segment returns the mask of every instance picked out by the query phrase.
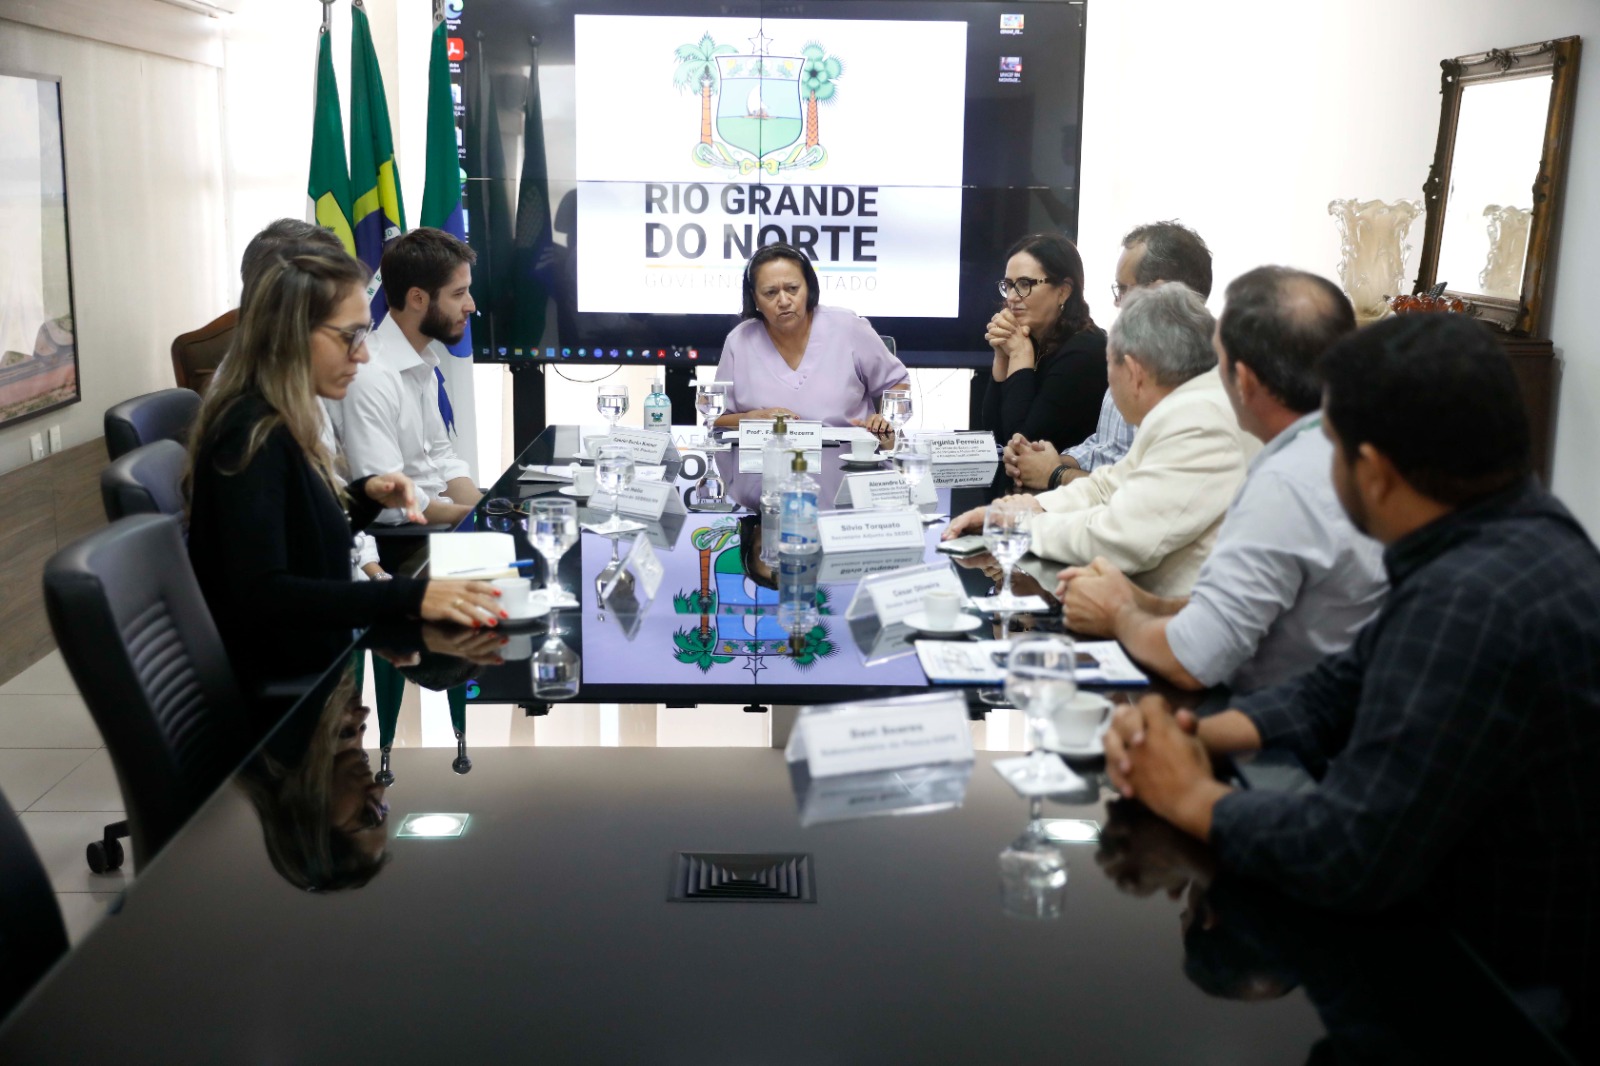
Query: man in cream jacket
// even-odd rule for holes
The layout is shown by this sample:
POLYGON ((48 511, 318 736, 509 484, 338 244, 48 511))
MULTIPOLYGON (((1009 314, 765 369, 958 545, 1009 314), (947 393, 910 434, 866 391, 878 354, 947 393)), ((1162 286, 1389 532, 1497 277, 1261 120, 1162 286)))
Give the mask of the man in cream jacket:
MULTIPOLYGON (((1202 299, 1184 284, 1168 282, 1129 292, 1109 336, 1107 354, 1109 387, 1120 414, 1138 429, 1128 454, 1115 464, 1038 496, 1011 496, 1000 502, 1038 512, 1031 523, 1033 553, 1080 566, 1102 555, 1143 589, 1159 596, 1187 595, 1213 543, 1228 506, 1240 487, 1261 443, 1241 430, 1218 373, 1212 340, 1215 324, 1202 299)), ((944 538, 982 531, 985 508, 977 508, 952 520, 944 538)))

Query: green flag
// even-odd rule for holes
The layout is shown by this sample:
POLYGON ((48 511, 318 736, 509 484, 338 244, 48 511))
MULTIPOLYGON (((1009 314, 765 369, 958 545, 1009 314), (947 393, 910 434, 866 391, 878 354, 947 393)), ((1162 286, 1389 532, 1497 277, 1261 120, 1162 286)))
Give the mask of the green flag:
POLYGON ((319 34, 313 137, 308 181, 309 219, 334 232, 352 255, 356 251, 350 219, 351 207, 350 183, 337 87, 332 64, 330 35, 325 25, 319 34))
MULTIPOLYGON (((465 241, 466 230, 462 204, 463 171, 458 147, 444 4, 444 0, 434 0, 434 28, 431 46, 426 117, 427 125, 424 192, 419 221, 420 226, 442 229, 465 241)), ((449 348, 453 355, 469 358, 472 353, 471 321, 461 342, 449 348)))
POLYGON ((381 321, 387 311, 379 270, 384 249, 405 231, 404 207, 401 198, 386 96, 363 0, 352 0, 350 185, 354 196, 351 220, 356 254, 374 273, 369 292, 373 321, 381 321))
POLYGON ((524 155, 515 222, 515 240, 511 271, 515 296, 509 332, 512 344, 537 350, 544 332, 548 294, 549 253, 552 245, 550 207, 539 81, 539 65, 536 46, 532 54, 528 93, 524 113, 524 155))

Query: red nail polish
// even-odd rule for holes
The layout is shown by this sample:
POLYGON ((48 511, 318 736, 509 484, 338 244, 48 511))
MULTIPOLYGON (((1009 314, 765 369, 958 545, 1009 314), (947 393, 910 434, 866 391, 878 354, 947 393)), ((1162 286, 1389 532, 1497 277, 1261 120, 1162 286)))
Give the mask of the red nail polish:
POLYGON ((480 628, 481 623, 474 619, 471 623, 472 628, 476 629, 480 628))
POLYGON ((510 617, 506 611, 502 610, 500 613, 500 617, 503 619, 507 619, 510 617))

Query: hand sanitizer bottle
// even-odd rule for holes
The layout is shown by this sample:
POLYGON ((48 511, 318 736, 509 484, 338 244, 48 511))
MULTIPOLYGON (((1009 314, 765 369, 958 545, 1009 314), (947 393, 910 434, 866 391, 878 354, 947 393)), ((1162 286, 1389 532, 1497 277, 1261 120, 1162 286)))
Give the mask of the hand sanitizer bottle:
POLYGON ((791 649, 797 653, 803 650, 805 637, 820 619, 816 598, 821 555, 818 528, 818 482, 807 473, 804 452, 795 451, 793 455, 790 474, 785 480, 781 498, 781 526, 778 569, 779 601, 778 622, 791 635, 791 649))
POLYGON ((668 431, 671 427, 671 402, 665 391, 665 370, 663 369, 652 386, 652 390, 646 399, 643 406, 644 428, 668 431))
POLYGON ((760 558, 770 567, 777 565, 779 548, 781 515, 781 499, 784 481, 788 477, 791 457, 788 447, 786 416, 779 415, 775 418, 773 432, 763 446, 763 456, 760 501, 762 541, 760 558))

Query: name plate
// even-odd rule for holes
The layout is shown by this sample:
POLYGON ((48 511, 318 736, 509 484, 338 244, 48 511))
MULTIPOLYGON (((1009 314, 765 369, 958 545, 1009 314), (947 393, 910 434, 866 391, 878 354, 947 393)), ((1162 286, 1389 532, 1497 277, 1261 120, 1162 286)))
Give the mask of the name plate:
POLYGON ((798 755, 806 759, 810 776, 814 779, 915 766, 965 762, 975 758, 964 695, 946 697, 917 697, 912 701, 846 705, 827 709, 822 713, 801 714, 794 729, 801 744, 790 744, 790 762, 798 755))
POLYGON ((925 546, 892 549, 871 553, 859 552, 841 555, 824 555, 818 577, 821 584, 855 581, 874 575, 920 565, 925 557, 925 546))
POLYGON ((609 436, 608 442, 625 446, 636 463, 653 464, 660 464, 672 442, 670 432, 618 427, 609 436))
POLYGON ((819 515, 818 524, 821 547, 825 553, 896 548, 922 547, 925 543, 921 516, 913 512, 833 512, 819 515))
MULTIPOLYGON (((616 509, 623 514, 650 519, 657 519, 665 514, 686 512, 682 499, 671 484, 660 481, 635 481, 622 490, 616 509)), ((607 512, 612 508, 612 497, 608 494, 598 492, 589 500, 589 507, 594 511, 607 512)))
POLYGON ((996 462, 997 451, 992 433, 985 431, 922 434, 916 439, 928 448, 931 464, 996 462))
POLYGON ((948 565, 916 569, 904 574, 885 574, 869 582, 863 582, 861 590, 869 597, 880 623, 885 627, 901 622, 922 609, 922 601, 929 592, 945 590, 961 596, 965 595, 960 579, 948 565))
MULTIPOLYGON (((774 420, 746 420, 740 421, 738 428, 739 472, 761 472, 764 446, 773 434, 774 420)), ((786 432, 790 451, 805 450, 809 472, 815 474, 821 466, 821 452, 824 442, 822 421, 788 421, 786 432)))
POLYGON ((931 482, 924 478, 912 492, 903 475, 895 471, 879 471, 848 475, 844 478, 834 501, 836 505, 846 504, 857 509, 894 508, 937 503, 937 493, 931 482))

